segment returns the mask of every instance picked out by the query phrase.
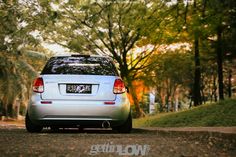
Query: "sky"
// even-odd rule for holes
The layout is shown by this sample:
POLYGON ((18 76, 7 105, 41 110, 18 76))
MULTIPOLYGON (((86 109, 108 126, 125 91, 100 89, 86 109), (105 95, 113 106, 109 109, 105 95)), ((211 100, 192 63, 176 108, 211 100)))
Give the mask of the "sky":
POLYGON ((42 46, 48 49, 57 55, 60 54, 66 54, 70 53, 70 50, 60 45, 56 44, 54 44, 44 43, 46 42, 42 43, 42 46))

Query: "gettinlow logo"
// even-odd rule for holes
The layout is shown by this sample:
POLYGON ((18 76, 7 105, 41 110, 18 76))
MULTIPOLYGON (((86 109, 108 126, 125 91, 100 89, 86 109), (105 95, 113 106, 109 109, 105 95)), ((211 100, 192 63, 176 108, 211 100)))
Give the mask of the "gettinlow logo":
POLYGON ((100 153, 114 153, 121 156, 147 156, 150 150, 150 145, 145 144, 143 145, 136 144, 132 145, 127 145, 113 144, 111 141, 110 143, 102 144, 100 144, 92 145, 90 149, 89 155, 98 155, 100 153))

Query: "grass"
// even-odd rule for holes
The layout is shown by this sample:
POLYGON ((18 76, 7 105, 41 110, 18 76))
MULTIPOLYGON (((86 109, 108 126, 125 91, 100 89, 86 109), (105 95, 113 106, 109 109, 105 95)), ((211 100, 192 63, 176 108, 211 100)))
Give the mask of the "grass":
POLYGON ((236 99, 230 99, 228 100, 221 101, 217 103, 215 103, 202 105, 198 107, 193 108, 189 110, 172 113, 160 113, 156 115, 138 119, 134 119, 133 122, 134 127, 195 127, 224 126, 236 126, 236 99))

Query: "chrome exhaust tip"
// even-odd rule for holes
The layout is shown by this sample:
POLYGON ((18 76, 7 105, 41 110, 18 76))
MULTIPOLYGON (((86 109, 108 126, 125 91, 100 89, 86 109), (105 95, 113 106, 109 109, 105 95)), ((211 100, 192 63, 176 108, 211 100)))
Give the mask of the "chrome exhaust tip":
POLYGON ((103 121, 102 126, 102 128, 110 128, 110 122, 108 121, 103 121))

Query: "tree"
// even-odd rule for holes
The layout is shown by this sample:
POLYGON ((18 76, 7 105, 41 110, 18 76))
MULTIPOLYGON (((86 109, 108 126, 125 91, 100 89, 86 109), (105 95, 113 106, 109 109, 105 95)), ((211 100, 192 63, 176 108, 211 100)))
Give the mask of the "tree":
MULTIPOLYGON (((169 7, 173 8, 171 14, 171 18, 176 20, 172 21, 172 26, 174 23, 174 29, 172 29, 172 32, 176 31, 177 33, 176 38, 171 42, 181 42, 186 41, 192 45, 193 45, 194 60, 195 64, 194 73, 193 87, 191 88, 191 92, 194 103, 195 106, 199 105, 202 103, 201 98, 201 71, 200 56, 200 52, 199 50, 201 46, 201 42, 200 40, 202 36, 203 32, 202 33, 203 27, 202 18, 204 10, 204 8, 203 10, 205 4, 204 0, 202 1, 195 0, 193 1, 187 1, 178 0, 178 1, 169 3, 169 7)), ((172 35, 173 37, 173 32, 172 35)))
POLYGON ((173 51, 161 52, 153 54, 151 59, 152 65, 144 71, 144 78, 143 78, 145 81, 147 86, 151 86, 151 88, 154 88, 157 94, 158 100, 160 103, 160 111, 162 111, 166 109, 167 112, 170 111, 170 108, 173 108, 174 99, 180 97, 184 97, 189 94, 187 93, 189 92, 185 92, 191 89, 193 77, 193 63, 194 63, 192 59, 193 57, 191 53, 187 51, 180 48, 173 51), (178 93, 177 90, 181 91, 181 93, 178 93))
MULTIPOLYGON (((191 23, 192 27, 193 39, 194 51, 195 69, 194 82, 193 91, 193 95, 194 105, 196 106, 202 104, 201 93, 201 68, 200 59, 199 44, 199 40, 201 36, 201 29, 202 25, 201 18, 203 18, 205 10, 203 9, 200 10, 200 13, 198 7, 203 8, 205 7, 205 1, 202 1, 202 4, 198 2, 196 1, 198 0, 194 0, 193 2, 192 9, 192 13, 191 11, 192 17, 192 21, 191 23)), ((187 4, 186 7, 188 7, 189 3, 187 0, 187 4)), ((187 9, 185 10, 187 11, 187 9)), ((185 13, 187 14, 189 13, 185 13)))
POLYGON ((209 15, 208 15, 207 19, 209 20, 209 24, 212 29, 211 35, 212 35, 216 36, 216 40, 212 40, 212 44, 214 45, 216 54, 217 54, 217 62, 218 68, 217 66, 218 76, 218 86, 219 99, 222 100, 224 99, 224 85, 223 80, 224 82, 223 73, 223 64, 226 54, 231 54, 235 50, 235 46, 231 45, 236 45, 227 41, 231 41, 235 31, 235 18, 236 20, 235 12, 236 2, 232 0, 225 1, 219 0, 213 0, 208 2, 209 15), (228 34, 225 37, 224 34, 228 34), (230 35, 230 38, 226 38, 229 37, 230 35))
POLYGON ((224 99, 224 95, 223 91, 224 87, 223 82, 223 66, 225 47, 227 47, 227 42, 224 43, 225 37, 223 36, 225 32, 234 32, 233 30, 235 29, 233 19, 235 19, 235 1, 231 0, 227 1, 217 0, 195 0, 191 1, 178 1, 171 5, 176 8, 177 11, 176 16, 178 20, 178 24, 183 27, 183 28, 180 34, 186 34, 187 31, 187 38, 192 41, 194 46, 195 62, 195 73, 193 93, 194 100, 194 104, 198 105, 202 103, 202 97, 201 93, 203 81, 202 78, 202 63, 200 65, 201 55, 207 55, 210 53, 203 49, 202 48, 206 45, 210 45, 211 43, 213 49, 215 49, 215 55, 218 71, 218 87, 219 99, 224 99))
POLYGON ((134 0, 124 1, 116 0, 114 1, 71 1, 60 3, 53 3, 60 9, 52 9, 50 4, 44 7, 45 9, 50 8, 50 14, 56 15, 55 22, 52 27, 45 32, 47 39, 55 42, 77 52, 84 53, 95 53, 108 55, 114 59, 118 66, 121 76, 126 83, 133 98, 138 117, 143 116, 144 114, 141 109, 132 83, 133 80, 137 79, 139 71, 147 67, 147 62, 151 53, 152 53, 155 46, 152 46, 152 50, 145 50, 136 55, 135 54, 133 49, 141 45, 153 44, 157 42, 157 37, 153 37, 160 25, 161 21, 164 17, 164 10, 160 10, 160 8, 164 9, 165 4, 158 1, 154 2, 132 1, 134 0), (153 38, 149 38, 151 35, 153 38))
POLYGON ((6 116, 12 117, 16 116, 15 113, 15 108, 14 104, 16 104, 18 98, 21 99, 20 101, 25 103, 29 98, 29 90, 33 77, 36 76, 36 72, 34 68, 26 61, 31 59, 26 54, 35 54, 32 52, 28 52, 22 51, 22 47, 24 47, 27 45, 31 45, 36 46, 39 42, 31 34, 35 29, 36 24, 33 18, 32 14, 36 14, 36 8, 32 2, 23 1, 19 2, 20 1, 5 0, 7 1, 0 1, 0 18, 1 22, 0 29, 0 97, 2 108, 2 114, 6 116))

